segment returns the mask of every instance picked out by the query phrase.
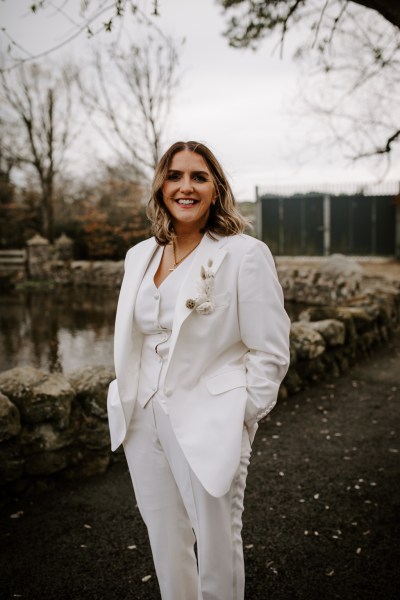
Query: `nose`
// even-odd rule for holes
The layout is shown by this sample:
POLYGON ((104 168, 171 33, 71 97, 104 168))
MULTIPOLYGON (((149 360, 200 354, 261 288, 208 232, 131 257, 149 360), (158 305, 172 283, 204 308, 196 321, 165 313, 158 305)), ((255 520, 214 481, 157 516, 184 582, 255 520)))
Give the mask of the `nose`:
POLYGON ((180 189, 182 193, 189 193, 193 191, 193 186, 191 180, 189 176, 184 176, 183 178, 182 176, 181 182, 180 189))

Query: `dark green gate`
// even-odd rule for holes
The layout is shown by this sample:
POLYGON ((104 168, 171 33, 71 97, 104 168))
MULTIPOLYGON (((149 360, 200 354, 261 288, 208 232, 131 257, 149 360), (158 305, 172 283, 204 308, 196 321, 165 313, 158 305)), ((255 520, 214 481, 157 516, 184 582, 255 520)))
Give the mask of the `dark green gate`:
POLYGON ((261 206, 262 238, 269 246, 274 255, 304 255, 309 256, 336 253, 359 255, 371 255, 392 256, 396 255, 396 215, 395 196, 366 196, 361 194, 349 195, 337 195, 319 193, 295 194, 290 196, 264 195, 259 198, 261 206))

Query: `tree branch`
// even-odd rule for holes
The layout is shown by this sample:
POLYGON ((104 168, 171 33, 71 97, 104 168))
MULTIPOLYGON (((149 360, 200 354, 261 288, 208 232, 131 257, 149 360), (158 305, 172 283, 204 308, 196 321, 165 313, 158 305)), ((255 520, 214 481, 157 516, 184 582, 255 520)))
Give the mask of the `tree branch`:
POLYGON ((389 154, 392 150, 392 145, 400 136, 400 129, 388 138, 386 143, 384 146, 376 148, 375 150, 368 152, 359 154, 356 158, 358 160, 364 158, 371 157, 376 155, 380 155, 389 154))

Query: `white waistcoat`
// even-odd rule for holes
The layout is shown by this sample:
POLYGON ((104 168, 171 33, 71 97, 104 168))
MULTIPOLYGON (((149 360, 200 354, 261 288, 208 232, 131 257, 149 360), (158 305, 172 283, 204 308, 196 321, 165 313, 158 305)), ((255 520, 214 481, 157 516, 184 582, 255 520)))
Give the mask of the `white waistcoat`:
POLYGON ((160 403, 165 413, 168 414, 167 402, 163 391, 170 346, 170 340, 175 307, 180 287, 193 259, 195 251, 177 267, 157 288, 154 282, 154 277, 160 263, 164 248, 160 247, 154 255, 147 269, 140 286, 136 301, 134 315, 135 325, 144 336, 141 354, 140 370, 137 399, 143 408, 154 395, 160 403))

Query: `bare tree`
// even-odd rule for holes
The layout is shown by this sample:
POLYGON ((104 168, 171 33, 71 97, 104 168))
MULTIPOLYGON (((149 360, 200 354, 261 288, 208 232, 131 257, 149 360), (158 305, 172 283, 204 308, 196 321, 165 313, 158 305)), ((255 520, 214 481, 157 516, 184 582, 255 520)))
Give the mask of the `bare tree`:
POLYGON ((386 168, 394 151, 399 147, 400 135, 400 4, 386 0, 349 1, 345 0, 293 0, 286 2, 279 0, 219 0, 229 16, 226 34, 231 45, 238 48, 247 47, 257 48, 261 40, 276 32, 280 34, 279 48, 282 54, 286 36, 295 29, 303 33, 303 42, 296 53, 303 67, 302 88, 299 95, 304 99, 300 118, 314 119, 313 134, 306 139, 309 146, 314 138, 314 146, 320 150, 322 142, 325 150, 334 143, 340 146, 345 156, 353 160, 374 159, 377 165, 386 168))
MULTIPOLYGON (((63 19, 67 27, 66 33, 57 43, 46 48, 38 53, 32 53, 23 40, 13 35, 7 26, 3 23, 0 29, 0 41, 4 42, 7 49, 7 63, 2 66, 2 70, 11 70, 23 64, 38 60, 67 46, 79 37, 85 35, 89 38, 93 38, 104 33, 109 36, 115 32, 114 38, 119 36, 123 29, 129 29, 132 24, 147 24, 154 32, 162 35, 161 30, 157 27, 156 18, 159 14, 159 0, 153 0, 144 4, 144 9, 141 8, 136 0, 79 0, 29 0, 23 0, 19 2, 21 12, 25 11, 25 18, 31 16, 31 23, 33 30, 40 21, 35 16, 40 14, 50 17, 57 16, 63 19)), ((5 15, 7 10, 7 5, 15 4, 14 0, 2 0, 5 15)))
MULTIPOLYGON (((39 54, 32 54, 23 44, 22 40, 14 39, 4 24, 0 31, 10 49, 10 69, 21 63, 36 60, 67 45, 82 34, 92 37, 104 32, 110 33, 126 26, 129 17, 138 22, 144 22, 160 33, 157 27, 156 18, 160 13, 160 0, 153 0, 145 4, 145 11, 141 8, 136 0, 81 0, 79 13, 73 10, 76 3, 66 0, 26 0, 19 3, 33 14, 60 14, 69 26, 68 34, 56 45, 48 48, 39 54)), ((282 40, 289 29, 311 11, 321 15, 329 4, 331 0, 217 0, 229 16, 227 34, 231 45, 238 47, 253 45, 276 29, 281 30, 282 40)), ((341 4, 344 9, 355 4, 378 13, 396 27, 400 27, 400 3, 395 0, 341 0, 341 4)), ((3 0, 3 5, 11 4, 15 0, 3 0)), ((169 9, 163 6, 164 11, 169 9)))
POLYGON ((338 2, 327 0, 218 0, 228 15, 228 27, 226 33, 231 45, 235 47, 255 47, 260 40, 268 36, 275 30, 280 31, 282 41, 287 32, 298 24, 308 20, 309 16, 314 16, 316 26, 320 25, 331 5, 340 5, 336 17, 336 25, 340 20, 345 12, 356 4, 379 14, 395 27, 400 28, 400 3, 392 0, 342 0, 338 2))
POLYGON ((130 166, 133 179, 144 178, 154 169, 159 159, 160 149, 165 132, 174 91, 178 84, 178 67, 179 59, 178 46, 170 39, 149 37, 142 45, 131 46, 128 52, 117 52, 113 50, 106 57, 97 51, 91 70, 81 71, 79 79, 82 102, 94 127, 113 152, 115 159, 125 167, 130 166))
POLYGON ((73 85, 74 75, 71 68, 65 67, 58 71, 36 64, 22 66, 11 73, 2 71, 0 75, 0 101, 4 117, 0 147, 1 154, 8 163, 23 169, 27 168, 36 176, 41 198, 42 230, 44 235, 53 241, 54 215, 54 197, 56 177, 65 160, 67 151, 71 144, 76 133, 72 125, 73 101, 73 85))
MULTIPOLYGON (((317 41, 302 47, 297 53, 299 58, 307 57, 301 94, 305 109, 304 114, 312 117, 319 131, 319 142, 325 137, 325 144, 333 141, 342 149, 344 156, 352 160, 373 159, 376 164, 384 167, 388 164, 393 153, 398 150, 400 139, 400 30, 381 18, 354 5, 346 11, 346 17, 337 27, 334 46, 329 46, 327 41, 317 41)), ((320 27, 319 35, 324 40, 328 40, 334 26, 333 21, 328 19, 320 27)))

